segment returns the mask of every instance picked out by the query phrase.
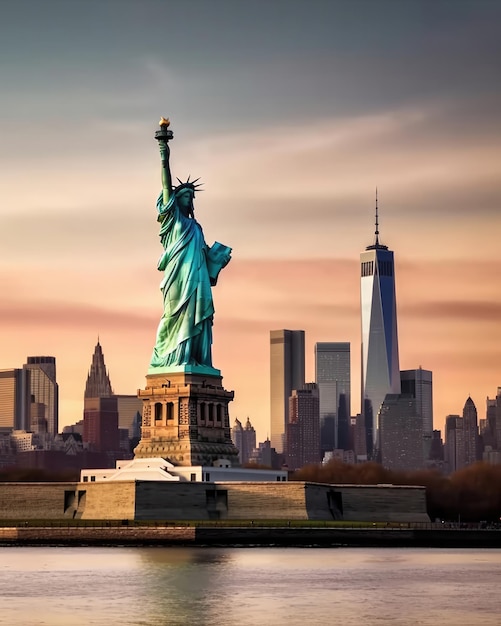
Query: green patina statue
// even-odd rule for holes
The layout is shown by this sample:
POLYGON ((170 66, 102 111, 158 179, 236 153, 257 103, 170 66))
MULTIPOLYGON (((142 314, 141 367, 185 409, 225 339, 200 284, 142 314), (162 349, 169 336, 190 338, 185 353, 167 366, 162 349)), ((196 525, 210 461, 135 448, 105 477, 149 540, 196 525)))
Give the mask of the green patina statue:
POLYGON ((163 296, 164 311, 158 327, 156 341, 150 365, 150 373, 179 370, 219 374, 219 370, 213 369, 211 350, 214 307, 211 288, 216 284, 219 271, 229 263, 231 249, 216 242, 210 249, 206 244, 202 229, 194 216, 194 198, 198 185, 189 179, 173 188, 169 162, 170 152, 168 141, 173 138, 168 119, 161 118, 160 127, 155 136, 159 143, 162 165, 162 191, 157 201, 158 219, 160 223, 160 239, 164 250, 157 267, 165 274, 160 286, 163 296))

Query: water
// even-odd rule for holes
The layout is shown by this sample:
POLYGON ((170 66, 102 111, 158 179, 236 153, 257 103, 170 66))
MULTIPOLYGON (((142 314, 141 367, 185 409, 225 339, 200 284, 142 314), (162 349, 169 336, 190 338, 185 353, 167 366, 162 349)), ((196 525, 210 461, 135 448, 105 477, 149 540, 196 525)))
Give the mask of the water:
POLYGON ((0 547, 0 624, 26 626, 154 626, 172 625, 209 626, 302 626, 332 624, 347 626, 443 626, 499 626, 501 622, 501 551, 483 550, 321 548, 134 548, 0 547))

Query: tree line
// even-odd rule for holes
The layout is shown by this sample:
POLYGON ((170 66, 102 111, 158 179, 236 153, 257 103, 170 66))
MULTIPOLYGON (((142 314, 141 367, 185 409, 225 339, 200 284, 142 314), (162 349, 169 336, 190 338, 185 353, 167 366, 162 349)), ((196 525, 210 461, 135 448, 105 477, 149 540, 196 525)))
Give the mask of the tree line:
POLYGON ((479 462, 466 467, 448 476, 444 476, 437 470, 424 470, 408 472, 388 470, 379 464, 372 462, 353 465, 343 463, 337 460, 332 460, 326 464, 306 466, 290 475, 290 480, 337 484, 368 484, 420 485, 425 487, 428 514, 432 520, 438 519, 447 521, 476 522, 485 521, 499 523, 501 518, 501 464, 495 465, 479 462))

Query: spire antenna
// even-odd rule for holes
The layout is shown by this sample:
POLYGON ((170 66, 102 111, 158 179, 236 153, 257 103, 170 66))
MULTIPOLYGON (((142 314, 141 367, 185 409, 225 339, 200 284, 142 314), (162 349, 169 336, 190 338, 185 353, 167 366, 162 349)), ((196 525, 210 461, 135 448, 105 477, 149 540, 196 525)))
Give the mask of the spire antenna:
POLYGON ((375 245, 378 246, 379 244, 379 240, 378 219, 378 194, 377 185, 376 187, 376 195, 375 216, 375 245))

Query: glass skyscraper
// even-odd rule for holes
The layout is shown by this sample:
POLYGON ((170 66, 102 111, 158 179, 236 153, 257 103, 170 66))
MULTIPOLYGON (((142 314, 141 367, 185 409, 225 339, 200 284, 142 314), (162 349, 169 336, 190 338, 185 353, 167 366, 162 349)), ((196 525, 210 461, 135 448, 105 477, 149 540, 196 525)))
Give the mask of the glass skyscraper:
POLYGON ((58 385, 56 381, 56 361, 55 357, 49 356, 28 356, 27 363, 23 365, 23 369, 30 371, 30 390, 33 402, 45 405, 45 418, 47 422, 47 432, 54 436, 58 433, 58 385))
POLYGON ((285 452, 285 442, 286 426, 288 421, 289 401, 293 389, 302 389, 305 382, 305 334, 303 330, 275 330, 270 332, 270 405, 271 445, 279 453, 285 452))
POLYGON ((350 394, 350 342, 320 342, 315 344, 315 375, 319 393, 320 429, 320 442, 322 458, 325 452, 338 448, 349 449, 349 436, 351 411, 350 394))
POLYGON ((12 369, 0 370, 0 431, 25 430, 30 430, 30 399, 29 372, 18 368, 12 369))
POLYGON ((360 254, 361 268, 361 328, 362 340, 361 407, 364 416, 367 435, 367 453, 370 459, 374 455, 377 439, 377 415, 386 394, 399 394, 401 389, 400 379, 394 265, 393 252, 379 242, 377 202, 376 197, 376 220, 375 243, 360 254))
POLYGON ((433 432, 433 400, 432 377, 432 371, 426 370, 420 368, 412 370, 405 370, 400 372, 401 382, 401 390, 402 394, 410 394, 416 401, 416 407, 417 413, 422 417, 423 441, 423 447, 424 461, 427 461, 430 455, 433 432))

